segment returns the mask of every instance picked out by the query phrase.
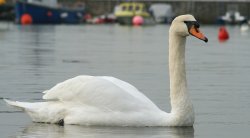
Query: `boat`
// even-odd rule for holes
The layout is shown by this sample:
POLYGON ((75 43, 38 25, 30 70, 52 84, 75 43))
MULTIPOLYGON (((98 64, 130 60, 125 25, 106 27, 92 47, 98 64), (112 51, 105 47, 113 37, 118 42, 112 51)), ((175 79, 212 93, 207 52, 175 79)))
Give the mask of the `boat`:
POLYGON ((14 19, 14 15, 15 17, 14 12, 14 6, 5 2, 5 0, 0 0, 0 21, 13 21, 14 19))
POLYGON ((116 23, 116 16, 115 18, 114 14, 110 13, 111 14, 106 14, 100 15, 96 17, 95 17, 92 19, 86 22, 93 24, 109 24, 116 23))
POLYGON ((18 24, 28 23, 31 24, 78 24, 84 22, 85 7, 71 8, 62 7, 58 5, 57 0, 17 0, 15 3, 15 14, 16 14, 15 18, 15 22, 18 24), (27 20, 29 21, 24 21, 27 20))
POLYGON ((4 0, 0 0, 0 5, 2 5, 6 3, 6 1, 4 0))
POLYGON ((232 25, 236 24, 240 24, 247 23, 247 19, 246 17, 241 15, 239 11, 227 11, 225 15, 218 18, 217 21, 218 24, 232 24, 232 25))
POLYGON ((170 4, 160 3, 155 3, 157 4, 152 4, 149 9, 150 13, 152 14, 154 18, 157 23, 167 24, 171 23, 175 16, 173 10, 172 6, 170 4))
POLYGON ((141 25, 150 25, 155 24, 154 18, 151 15, 147 10, 146 5, 144 3, 136 2, 125 2, 116 6, 114 10, 114 13, 117 19, 117 22, 122 25, 132 25, 133 23, 133 19, 135 16, 139 16, 143 18, 143 24, 141 25))

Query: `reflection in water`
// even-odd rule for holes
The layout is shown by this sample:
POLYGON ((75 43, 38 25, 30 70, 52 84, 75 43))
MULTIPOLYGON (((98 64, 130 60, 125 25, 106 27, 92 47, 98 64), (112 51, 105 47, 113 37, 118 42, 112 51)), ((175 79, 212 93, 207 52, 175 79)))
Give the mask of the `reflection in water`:
POLYGON ((20 35, 22 40, 22 45, 26 46, 23 49, 25 53, 20 53, 25 56, 24 59, 27 63, 28 64, 32 65, 36 68, 40 68, 47 65, 51 60, 54 61, 51 58, 51 55, 53 55, 54 49, 54 44, 55 26, 21 26, 20 30, 20 34, 21 33, 25 35, 20 35))
POLYGON ((51 138, 67 138, 88 137, 103 138, 122 137, 127 138, 132 137, 139 138, 154 137, 161 138, 159 137, 170 138, 193 138, 194 136, 194 131, 193 127, 98 127, 90 126, 92 127, 83 126, 71 125, 61 126, 50 124, 31 123, 33 124, 30 125, 26 127, 17 137, 33 138, 38 136, 42 138, 42 137, 51 138))

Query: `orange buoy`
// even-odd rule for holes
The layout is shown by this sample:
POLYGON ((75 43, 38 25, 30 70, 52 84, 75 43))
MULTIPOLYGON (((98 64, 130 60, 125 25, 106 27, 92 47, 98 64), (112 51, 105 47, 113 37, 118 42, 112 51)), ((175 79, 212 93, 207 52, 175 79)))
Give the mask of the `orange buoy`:
POLYGON ((226 28, 227 27, 222 26, 219 28, 218 37, 219 41, 222 42, 223 42, 229 39, 229 34, 226 28))
POLYGON ((33 21, 31 15, 26 13, 27 14, 23 14, 21 17, 21 24, 24 25, 28 25, 32 24, 33 21))
POLYGON ((132 20, 133 25, 137 26, 142 25, 144 21, 143 18, 144 17, 138 16, 134 16, 132 20))

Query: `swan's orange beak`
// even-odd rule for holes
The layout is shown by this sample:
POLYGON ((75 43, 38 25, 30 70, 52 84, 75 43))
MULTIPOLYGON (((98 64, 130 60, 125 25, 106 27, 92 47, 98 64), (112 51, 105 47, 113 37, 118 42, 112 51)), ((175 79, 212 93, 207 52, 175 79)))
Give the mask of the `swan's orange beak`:
POLYGON ((206 42, 208 42, 208 40, 204 35, 201 31, 200 33, 200 31, 197 27, 196 28, 193 24, 189 30, 189 33, 194 36, 206 42))

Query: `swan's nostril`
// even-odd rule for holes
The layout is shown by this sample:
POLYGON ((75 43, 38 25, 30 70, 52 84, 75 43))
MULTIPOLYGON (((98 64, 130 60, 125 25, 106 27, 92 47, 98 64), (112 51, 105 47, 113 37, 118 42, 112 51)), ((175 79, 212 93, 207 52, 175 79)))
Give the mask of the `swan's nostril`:
POLYGON ((195 28, 196 32, 199 33, 200 32, 198 28, 195 28))

